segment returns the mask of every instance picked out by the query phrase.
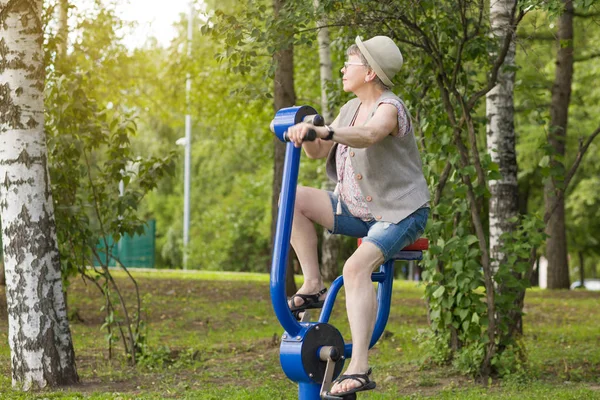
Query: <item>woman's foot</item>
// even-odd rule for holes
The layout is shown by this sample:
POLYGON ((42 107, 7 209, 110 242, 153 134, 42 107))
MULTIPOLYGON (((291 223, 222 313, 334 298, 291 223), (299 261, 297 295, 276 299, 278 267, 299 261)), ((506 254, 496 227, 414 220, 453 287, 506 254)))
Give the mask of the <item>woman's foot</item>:
POLYGON ((288 306, 292 311, 296 311, 308 309, 313 308, 321 308, 323 304, 326 297, 327 288, 323 287, 320 289, 316 290, 313 288, 308 288, 308 289, 303 286, 299 289, 297 293, 289 298, 288 306))
POLYGON ((332 395, 338 395, 342 396, 361 391, 370 390, 374 389, 376 387, 376 383, 370 380, 370 376, 372 371, 370 367, 367 372, 352 372, 349 368, 345 373, 341 375, 335 380, 333 385, 329 392, 332 395))

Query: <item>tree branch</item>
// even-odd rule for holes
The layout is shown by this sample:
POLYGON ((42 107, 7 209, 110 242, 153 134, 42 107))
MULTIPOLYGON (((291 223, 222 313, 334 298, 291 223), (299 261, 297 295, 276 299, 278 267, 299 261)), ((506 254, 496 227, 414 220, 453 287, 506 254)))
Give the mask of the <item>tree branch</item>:
POLYGON ((463 110, 463 117, 466 122, 468 135, 472 150, 473 159, 478 178, 478 184, 483 185, 487 187, 485 176, 479 155, 477 143, 477 139, 473 122, 472 118, 470 114, 470 110, 466 108, 463 98, 457 93, 456 95, 460 101, 461 107, 463 110))
POLYGON ((582 18, 588 18, 599 17, 600 15, 600 11, 596 12, 587 13, 577 12, 573 12, 573 16, 575 17, 582 18))
POLYGON ((518 36, 522 40, 547 41, 553 41, 557 40, 557 38, 555 34, 548 32, 523 32, 518 36))
POLYGON ((469 36, 469 40, 475 37, 479 34, 480 29, 482 25, 484 6, 484 2, 485 1, 481 0, 479 2, 479 14, 476 26, 472 34, 470 35, 469 36))
POLYGON ((459 44, 457 51, 457 58, 453 72, 451 81, 450 85, 451 88, 455 88, 459 69, 460 69, 462 58, 462 53, 464 46, 468 40, 468 29, 465 12, 462 1, 459 1, 459 5, 461 10, 460 15, 461 20, 463 29, 463 36, 459 44))
POLYGON ((559 190, 557 195, 554 200, 553 204, 545 214, 544 217, 544 223, 548 222, 557 207, 559 203, 564 197, 566 191, 582 160, 584 156, 592 142, 600 133, 600 125, 587 139, 584 143, 583 138, 580 139, 580 143, 579 150, 573 163, 571 167, 565 176, 563 189, 559 190))
POLYGON ((470 111, 474 107, 478 100, 495 87, 499 71, 504 62, 506 56, 508 52, 516 31, 518 25, 526 13, 526 11, 521 11, 516 19, 515 18, 516 11, 518 2, 516 2, 511 12, 511 23, 507 35, 505 36, 501 51, 493 65, 490 78, 487 86, 474 94, 467 103, 467 107, 470 111))
POLYGON ((596 52, 598 53, 592 53, 587 55, 576 57, 574 58, 574 62, 583 62, 588 61, 592 59, 600 57, 600 52, 596 52))
POLYGON ((444 189, 451 172, 452 166, 449 160, 447 162, 444 168, 440 177, 439 183, 436 189, 436 190, 433 203, 434 206, 438 205, 441 199, 442 193, 444 189))
POLYGON ((420 35, 424 42, 422 48, 426 51, 437 61, 437 57, 438 53, 435 50, 430 39, 427 35, 417 24, 410 20, 403 14, 397 16, 407 27, 415 32, 420 35))

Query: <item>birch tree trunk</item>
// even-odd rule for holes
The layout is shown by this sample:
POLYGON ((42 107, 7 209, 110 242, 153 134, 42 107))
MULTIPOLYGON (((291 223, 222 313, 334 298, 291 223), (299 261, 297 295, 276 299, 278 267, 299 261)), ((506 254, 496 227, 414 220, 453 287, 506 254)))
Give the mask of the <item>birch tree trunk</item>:
POLYGON ((47 166, 47 152, 45 140, 43 104, 44 74, 42 47, 42 0, 19 1, 11 0, 0 0, 0 213, 6 275, 6 287, 9 330, 8 336, 11 353, 13 387, 27 389, 74 383, 78 381, 72 343, 63 294, 52 199, 47 166))
MULTIPOLYGON (((494 275, 505 256, 501 251, 502 243, 499 237, 504 233, 509 233, 514 231, 516 225, 508 220, 518 215, 519 207, 518 199, 517 166, 514 125, 514 105, 513 98, 515 75, 514 69, 515 63, 515 42, 513 38, 499 74, 497 84, 486 96, 487 132, 487 148, 492 160, 499 165, 499 170, 502 177, 498 180, 489 180, 490 193, 489 208, 490 250, 494 275)), ((516 0, 492 0, 490 4, 490 20, 493 34, 500 46, 504 41, 506 37, 510 33, 511 15, 516 0)))
MULTIPOLYGON (((330 50, 330 37, 325 18, 322 18, 317 21, 318 32, 317 37, 319 51, 320 73, 321 97, 321 114, 324 118, 326 124, 332 123, 334 119, 333 113, 329 106, 329 98, 327 88, 328 83, 332 81, 332 66, 330 50)), ((338 235, 332 235, 324 228, 323 233, 321 251, 321 272, 325 280, 332 281, 339 275, 338 259, 340 251, 342 238, 338 235)), ((335 188, 335 183, 330 180, 326 177, 326 179, 321 188, 332 192, 335 188)), ((320 0, 314 0, 314 6, 318 13, 320 0)))
MULTIPOLYGON (((293 59, 293 46, 290 44, 287 48, 277 51, 274 55, 274 61, 276 65, 274 80, 274 107, 275 111, 285 107, 290 107, 294 105, 296 100, 294 85, 293 68, 294 64, 293 59)), ((274 155, 273 185, 272 200, 271 245, 271 253, 273 249, 278 210, 278 202, 282 184, 283 169, 285 156, 285 145, 273 135, 274 155)), ((294 294, 297 290, 294 279, 294 273, 292 259, 294 253, 290 246, 290 254, 288 258, 288 263, 286 275, 286 293, 290 295, 294 294)), ((273 0, 274 16, 277 18, 286 1, 284 0, 273 0)))
POLYGON ((67 53, 68 37, 69 30, 68 27, 68 13, 69 5, 68 0, 60 0, 58 7, 58 34, 59 38, 58 45, 58 56, 62 62, 65 58, 67 53))
MULTIPOLYGON (((564 13, 559 17, 557 41, 558 46, 557 55, 555 77, 552 93, 550 115, 550 131, 548 135, 549 144, 553 147, 555 154, 551 158, 550 164, 553 169, 564 170, 562 160, 565 154, 565 145, 567 134, 568 112, 570 101, 573 72, 573 2, 569 0, 563 0, 564 6, 564 13)), ((556 203, 557 194, 564 189, 558 179, 554 178, 546 183, 544 192, 546 212, 553 212, 545 230, 549 237, 546 243, 546 257, 548 261, 547 289, 569 289, 569 273, 567 243, 565 224, 565 215, 564 196, 556 203)))

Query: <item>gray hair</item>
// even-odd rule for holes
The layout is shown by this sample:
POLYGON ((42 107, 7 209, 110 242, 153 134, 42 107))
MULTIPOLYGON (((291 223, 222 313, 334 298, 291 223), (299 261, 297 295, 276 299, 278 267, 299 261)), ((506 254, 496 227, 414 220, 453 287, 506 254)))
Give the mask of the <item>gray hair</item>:
MULTIPOLYGON (((367 60, 360 50, 358 46, 356 44, 352 44, 347 50, 346 55, 347 53, 347 56, 355 55, 360 57, 361 63, 368 67, 368 68, 372 70, 372 69, 367 60)), ((376 75, 373 81, 373 83, 374 83, 383 90, 390 90, 390 88, 382 82, 380 78, 376 75)))

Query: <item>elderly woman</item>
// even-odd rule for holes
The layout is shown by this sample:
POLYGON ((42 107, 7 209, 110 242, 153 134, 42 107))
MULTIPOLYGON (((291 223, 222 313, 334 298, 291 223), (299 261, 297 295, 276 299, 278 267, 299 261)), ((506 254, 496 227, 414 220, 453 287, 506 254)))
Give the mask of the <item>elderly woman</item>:
POLYGON ((335 381, 330 393, 339 396, 375 388, 375 382, 371 381, 368 360, 368 348, 376 317, 376 295, 371 279, 372 271, 390 258, 398 251, 415 241, 424 231, 429 213, 429 195, 409 114, 402 100, 389 90, 393 78, 402 65, 403 59, 400 51, 391 38, 384 36, 377 36, 363 42, 359 36, 347 52, 348 60, 342 69, 344 90, 357 96, 345 104, 331 126, 317 127, 303 122, 289 128, 288 136, 297 148, 302 146, 310 158, 327 158, 326 170, 329 177, 337 182, 334 193, 307 187, 297 187, 291 242, 299 260, 304 276, 304 284, 290 300, 290 309, 296 311, 322 307, 326 292, 319 269, 317 249, 317 237, 314 223, 318 223, 333 233, 363 238, 362 243, 346 262, 343 269, 347 311, 352 337, 353 349, 351 361, 346 371, 335 381), (309 129, 315 129, 318 138, 313 142, 302 142, 309 129))

